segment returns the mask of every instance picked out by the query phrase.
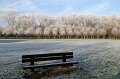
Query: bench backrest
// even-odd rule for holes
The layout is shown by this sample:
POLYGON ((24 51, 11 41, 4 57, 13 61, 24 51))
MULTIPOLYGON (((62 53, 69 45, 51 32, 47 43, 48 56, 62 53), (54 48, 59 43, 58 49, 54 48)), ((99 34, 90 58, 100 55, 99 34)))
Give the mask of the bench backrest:
POLYGON ((34 62, 41 61, 55 60, 59 60, 62 59, 64 63, 65 61, 66 63, 66 59, 73 58, 73 52, 62 52, 60 53, 54 53, 40 54, 26 55, 22 55, 22 63, 30 62, 32 66, 33 64, 34 66, 34 62))

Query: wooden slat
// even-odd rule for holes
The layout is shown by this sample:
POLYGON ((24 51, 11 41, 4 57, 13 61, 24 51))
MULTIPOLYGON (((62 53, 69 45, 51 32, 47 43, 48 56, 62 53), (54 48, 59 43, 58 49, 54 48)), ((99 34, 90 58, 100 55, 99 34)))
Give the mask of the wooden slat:
POLYGON ((52 64, 54 63, 50 64, 46 64, 40 65, 36 65, 24 66, 23 69, 29 69, 40 68, 47 67, 60 66, 69 65, 78 64, 78 62, 63 62, 61 63, 56 63, 52 64))
POLYGON ((59 53, 52 53, 40 54, 27 55, 22 55, 22 59, 26 58, 37 57, 44 57, 55 56, 68 55, 73 55, 73 52, 61 52, 59 53))
POLYGON ((58 60, 62 59, 60 60, 65 59, 73 58, 73 55, 65 55, 67 56, 62 57, 64 56, 57 56, 45 57, 36 57, 32 60, 33 59, 22 59, 22 63, 34 61, 34 62, 38 61, 42 61, 53 60, 58 60))

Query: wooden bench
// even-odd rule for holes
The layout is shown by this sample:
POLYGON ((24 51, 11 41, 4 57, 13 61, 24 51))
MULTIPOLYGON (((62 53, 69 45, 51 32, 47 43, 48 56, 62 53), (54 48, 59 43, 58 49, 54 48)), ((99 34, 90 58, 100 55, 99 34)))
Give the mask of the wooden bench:
POLYGON ((78 64, 78 62, 73 61, 69 61, 66 59, 73 58, 73 52, 62 52, 60 53, 54 53, 40 54, 26 55, 22 55, 22 63, 28 63, 29 61, 30 64, 26 66, 23 66, 23 69, 31 69, 29 70, 34 71, 35 68, 52 67, 55 66, 73 66, 73 64, 78 64), (44 61, 49 61, 50 60, 62 60, 62 62, 56 63, 42 64, 35 64, 35 62, 44 61))

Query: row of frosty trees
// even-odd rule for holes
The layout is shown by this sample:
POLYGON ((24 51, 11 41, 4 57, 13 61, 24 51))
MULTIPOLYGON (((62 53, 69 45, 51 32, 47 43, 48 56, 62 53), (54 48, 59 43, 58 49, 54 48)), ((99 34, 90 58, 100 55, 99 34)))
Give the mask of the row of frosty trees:
POLYGON ((39 15, 36 16, 32 15, 21 15, 19 12, 15 11, 7 11, 4 16, 4 21, 6 25, 5 27, 1 28, 0 29, 0 37, 7 38, 116 38, 114 39, 120 38, 120 17, 118 16, 113 15, 111 16, 103 16, 85 15, 75 15, 61 16, 57 16, 39 15))

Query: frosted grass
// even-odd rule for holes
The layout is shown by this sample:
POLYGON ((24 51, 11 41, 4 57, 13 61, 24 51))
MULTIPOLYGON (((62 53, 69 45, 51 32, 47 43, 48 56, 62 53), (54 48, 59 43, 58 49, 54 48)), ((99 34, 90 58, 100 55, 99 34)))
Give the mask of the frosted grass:
POLYGON ((78 61, 80 65, 76 65, 78 69, 76 72, 68 74, 65 74, 53 77, 47 78, 50 79, 119 79, 120 73, 120 41, 118 40, 112 40, 106 39, 108 40, 98 39, 68 39, 64 40, 64 39, 59 40, 53 39, 50 40, 46 39, 44 39, 39 40, 12 40, 12 43, 11 40, 7 40, 8 42, 4 42, 7 41, 5 40, 0 40, 0 79, 23 79, 23 73, 21 59, 21 55, 24 54, 43 53, 56 52, 73 51, 74 53, 74 60, 78 61), (3 42, 1 41, 5 41, 3 42), (82 71, 81 69, 82 67, 82 71))

